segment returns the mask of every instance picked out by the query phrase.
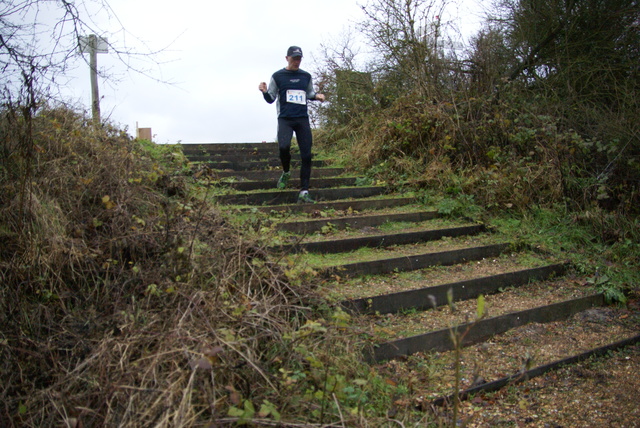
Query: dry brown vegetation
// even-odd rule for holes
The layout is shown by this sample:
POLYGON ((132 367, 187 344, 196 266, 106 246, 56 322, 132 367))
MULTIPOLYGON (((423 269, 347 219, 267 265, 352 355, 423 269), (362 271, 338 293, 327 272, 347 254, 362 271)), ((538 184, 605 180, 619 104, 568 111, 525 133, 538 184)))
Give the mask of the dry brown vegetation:
POLYGON ((25 120, 6 112, 3 121, 0 231, 3 244, 0 260, 1 291, 0 372, 2 376, 0 422, 4 426, 186 426, 243 424, 293 426, 372 426, 437 423, 437 415, 416 411, 405 385, 390 381, 362 362, 360 348, 369 338, 366 330, 352 324, 348 314, 331 308, 312 290, 315 281, 303 265, 274 263, 263 245, 238 228, 261 226, 248 220, 235 227, 209 202, 208 171, 191 169, 178 148, 137 141, 108 126, 97 128, 78 114, 62 108, 43 108, 32 120, 30 134, 25 120))
MULTIPOLYGON (((349 315, 327 307, 312 289, 314 278, 293 263, 280 265, 267 257, 265 246, 226 220, 208 198, 207 170, 193 171, 178 149, 131 140, 125 133, 107 125, 97 126, 77 112, 38 105, 35 78, 53 64, 37 69, 37 56, 18 57, 18 91, 27 106, 11 107, 11 92, 3 93, 0 124, 0 426, 185 426, 239 424, 295 426, 370 426, 438 423, 433 414, 415 412, 406 384, 386 379, 361 362, 359 348, 368 333, 349 324, 349 315)), ((559 1, 497 2, 509 10, 474 39, 469 56, 457 59, 444 51, 441 2, 425 0, 401 3, 394 0, 371 0, 361 30, 380 54, 367 68, 371 73, 356 71, 350 49, 338 50, 320 81, 332 101, 318 111, 324 128, 315 142, 374 179, 394 187, 409 184, 415 195, 446 213, 476 206, 504 216, 500 221, 517 239, 571 258, 584 274, 606 273, 605 290, 637 292, 639 255, 640 153, 638 122, 638 3, 632 0, 559 1), (339 75, 356 80, 353 88, 340 86, 339 75)), ((567 416, 529 423, 575 425, 580 409, 574 403, 580 380, 569 369, 539 381, 559 387, 550 401, 524 387, 515 394, 508 391, 465 404, 464 414, 473 413, 478 425, 521 424, 542 414, 526 403, 542 403, 549 415, 563 409, 567 416)), ((615 413, 635 406, 636 383, 624 382, 639 364, 636 347, 629 354, 631 364, 613 368, 609 390, 624 383, 624 406, 606 406, 603 427, 628 416, 615 413)), ((594 397, 601 384, 586 387, 581 394, 594 397)), ((598 380, 608 372, 586 366, 598 380)), ((241 227, 257 226, 248 220, 241 227)))
MULTIPOLYGON (((97 128, 71 110, 45 108, 31 120, 32 134, 25 133, 25 120, 5 111, 2 138, 0 196, 2 249, 0 255, 0 290, 1 426, 188 426, 202 421, 224 419, 232 405, 242 409, 248 397, 259 397, 279 409, 284 401, 278 392, 277 368, 295 360, 284 336, 304 324, 313 296, 305 286, 291 283, 280 268, 266 259, 264 249, 230 228, 206 199, 206 190, 196 198, 187 187, 190 172, 181 153, 173 148, 152 147, 108 126, 97 128)), ((268 403, 261 416, 274 419, 268 403)))
POLYGON ((366 18, 357 24, 364 42, 374 49, 365 60, 358 55, 358 46, 352 37, 324 48, 324 63, 319 67, 320 81, 331 102, 318 107, 318 118, 327 125, 317 142, 332 150, 341 147, 355 167, 367 167, 370 173, 391 183, 411 181, 422 188, 442 190, 455 197, 462 194, 474 197, 476 202, 487 208, 515 208, 524 212, 533 205, 563 204, 571 210, 604 210, 637 217, 640 198, 637 185, 640 178, 638 111, 638 48, 640 40, 637 28, 640 10, 633 0, 593 0, 583 2, 547 1, 495 1, 484 27, 472 38, 465 54, 449 48, 448 3, 431 0, 400 2, 393 0, 370 0, 363 8, 366 18))
POLYGON ((452 100, 435 104, 414 94, 397 99, 392 106, 372 113, 362 119, 363 123, 354 127, 328 128, 319 133, 318 144, 328 149, 351 154, 345 157, 354 169, 363 169, 391 184, 400 183, 423 189, 436 189, 455 197, 461 194, 473 195, 477 203, 488 209, 514 208, 523 212, 533 205, 549 206, 560 202, 574 209, 619 211, 623 216, 635 213, 638 193, 622 175, 635 175, 632 167, 616 178, 626 182, 615 186, 596 181, 591 163, 594 142, 562 124, 562 119, 544 114, 548 106, 528 104, 527 93, 516 91, 498 101, 493 95, 467 98, 462 94, 452 100))

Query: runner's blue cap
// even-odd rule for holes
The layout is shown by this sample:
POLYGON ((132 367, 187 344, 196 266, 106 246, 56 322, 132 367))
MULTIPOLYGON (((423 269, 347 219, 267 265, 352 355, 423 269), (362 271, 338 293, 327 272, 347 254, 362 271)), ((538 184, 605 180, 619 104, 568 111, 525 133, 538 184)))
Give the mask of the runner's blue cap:
POLYGON ((303 55, 301 48, 297 46, 292 46, 288 48, 287 52, 287 56, 292 57, 302 57, 303 55))

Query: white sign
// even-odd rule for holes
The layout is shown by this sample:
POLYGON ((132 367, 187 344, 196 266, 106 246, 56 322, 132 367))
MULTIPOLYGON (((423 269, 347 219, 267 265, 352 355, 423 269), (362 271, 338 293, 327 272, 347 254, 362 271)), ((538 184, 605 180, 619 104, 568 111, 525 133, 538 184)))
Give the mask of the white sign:
POLYGON ((292 103, 305 105, 306 103, 306 92, 302 90, 291 90, 291 89, 286 91, 286 100, 288 103, 292 103))
POLYGON ((108 41, 104 38, 93 35, 91 36, 79 36, 79 48, 81 53, 90 53, 91 51, 92 39, 95 39, 95 49, 96 53, 108 53, 108 41))

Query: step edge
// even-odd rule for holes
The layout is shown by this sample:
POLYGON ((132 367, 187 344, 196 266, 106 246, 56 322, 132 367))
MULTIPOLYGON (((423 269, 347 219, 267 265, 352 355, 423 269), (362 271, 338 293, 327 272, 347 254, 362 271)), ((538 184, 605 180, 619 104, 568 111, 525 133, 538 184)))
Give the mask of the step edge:
MULTIPOLYGON (((427 310, 433 307, 428 295, 434 296, 437 307, 447 305, 447 294, 449 289, 453 289, 453 301, 460 301, 475 298, 480 294, 491 294, 482 291, 490 289, 482 284, 488 282, 498 282, 497 286, 491 286, 497 290, 505 286, 514 286, 512 282, 519 279, 518 277, 528 273, 527 281, 545 279, 555 276, 559 276, 565 273, 568 267, 568 263, 563 262, 549 264, 533 268, 520 269, 515 271, 469 279, 455 282, 379 295, 364 298, 348 299, 339 303, 342 307, 354 313, 362 314, 387 313, 393 313, 407 309, 427 310), (409 307, 403 306, 392 311, 382 310, 383 305, 380 301, 406 296, 411 298, 406 300, 420 301, 425 300, 424 304, 409 307), (474 294, 470 293, 463 295, 456 293, 455 290, 467 288, 476 288, 479 286, 483 289, 474 294)), ((525 286, 523 278, 523 283, 516 286, 525 286)))
MULTIPOLYGON (((517 322, 508 327, 507 320, 516 317, 519 321, 545 309, 556 314, 546 322, 550 322, 567 319, 573 315, 594 306, 602 306, 606 304, 603 292, 578 298, 566 300, 549 305, 540 306, 485 319, 477 322, 465 323, 457 326, 458 330, 463 330, 471 326, 470 334, 474 328, 496 324, 501 324, 501 330, 479 336, 465 335, 463 346, 469 346, 482 341, 497 334, 502 334, 514 328, 529 324, 529 320, 522 323, 517 322), (557 308, 572 307, 575 305, 579 309, 569 313, 563 319, 557 308)), ((412 354, 418 352, 438 351, 442 352, 454 349, 450 343, 450 329, 441 329, 435 331, 417 335, 393 341, 384 342, 365 351, 365 360, 378 362, 412 354), (388 349, 398 350, 405 347, 412 342, 422 341, 429 337, 443 340, 436 346, 416 350, 417 346, 412 347, 413 352, 404 353, 382 352, 388 349)))
MULTIPOLYGON (((596 357, 606 355, 608 352, 615 351, 640 342, 640 334, 592 349, 558 360, 542 365, 538 366, 526 371, 517 373, 474 387, 462 390, 458 395, 458 400, 465 400, 474 395, 480 392, 494 392, 506 386, 523 382, 559 368, 581 362, 596 355, 596 357)), ((446 405, 452 402, 454 395, 450 395, 431 400, 431 404, 435 406, 441 406, 446 405)))

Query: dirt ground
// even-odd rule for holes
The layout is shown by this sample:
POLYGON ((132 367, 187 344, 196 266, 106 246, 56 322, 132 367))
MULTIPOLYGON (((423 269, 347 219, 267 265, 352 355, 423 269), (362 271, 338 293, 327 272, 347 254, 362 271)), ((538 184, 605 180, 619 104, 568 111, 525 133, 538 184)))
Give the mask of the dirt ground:
MULTIPOLYGON (((478 396, 464 403, 462 413, 468 427, 479 427, 498 426, 560 428, 575 427, 640 427, 640 344, 636 344, 599 358, 593 358, 580 363, 549 372, 542 376, 504 389, 495 393, 478 396)), ((640 299, 636 291, 629 302, 627 309, 634 314, 638 314, 640 310, 640 299)), ((640 325, 634 323, 636 327, 636 331, 640 331, 640 325)))
POLYGON ((640 402, 638 394, 640 390, 640 345, 633 345, 606 357, 594 359, 555 371, 521 384, 512 386, 495 393, 478 396, 462 404, 462 419, 466 421, 468 427, 510 426, 515 427, 640 427, 640 402))
MULTIPOLYGON (((496 392, 480 393, 462 402, 457 425, 469 427, 539 427, 543 428, 594 427, 640 427, 640 342, 599 357, 593 357, 582 362, 551 371, 530 380, 508 386, 496 392)), ((502 338, 494 341, 493 346, 499 350, 487 366, 501 369, 497 371, 484 368, 480 371, 487 381, 495 380, 514 370, 499 354, 511 355, 519 352, 507 349, 515 339, 518 344, 526 337, 529 347, 544 347, 549 355, 537 353, 534 366, 551 362, 618 340, 613 333, 615 327, 624 327, 623 337, 632 337, 640 333, 640 300, 636 296, 626 308, 605 307, 588 311, 600 316, 595 318, 581 314, 570 322, 525 326, 508 333, 502 338), (604 332, 609 334, 599 344, 592 332, 600 334, 598 326, 606 326, 604 332), (559 340, 562 336, 571 338, 559 340)), ((392 413, 401 408, 415 406, 432 413, 442 426, 451 426, 451 409, 431 405, 436 396, 442 397, 443 386, 447 391, 452 391, 454 379, 452 370, 453 362, 451 353, 420 354, 404 359, 386 362, 379 367, 381 373, 392 381, 402 379, 415 379, 410 400, 398 400, 392 413)), ((470 387, 473 354, 471 348, 465 348, 461 360, 461 389, 470 387)))

